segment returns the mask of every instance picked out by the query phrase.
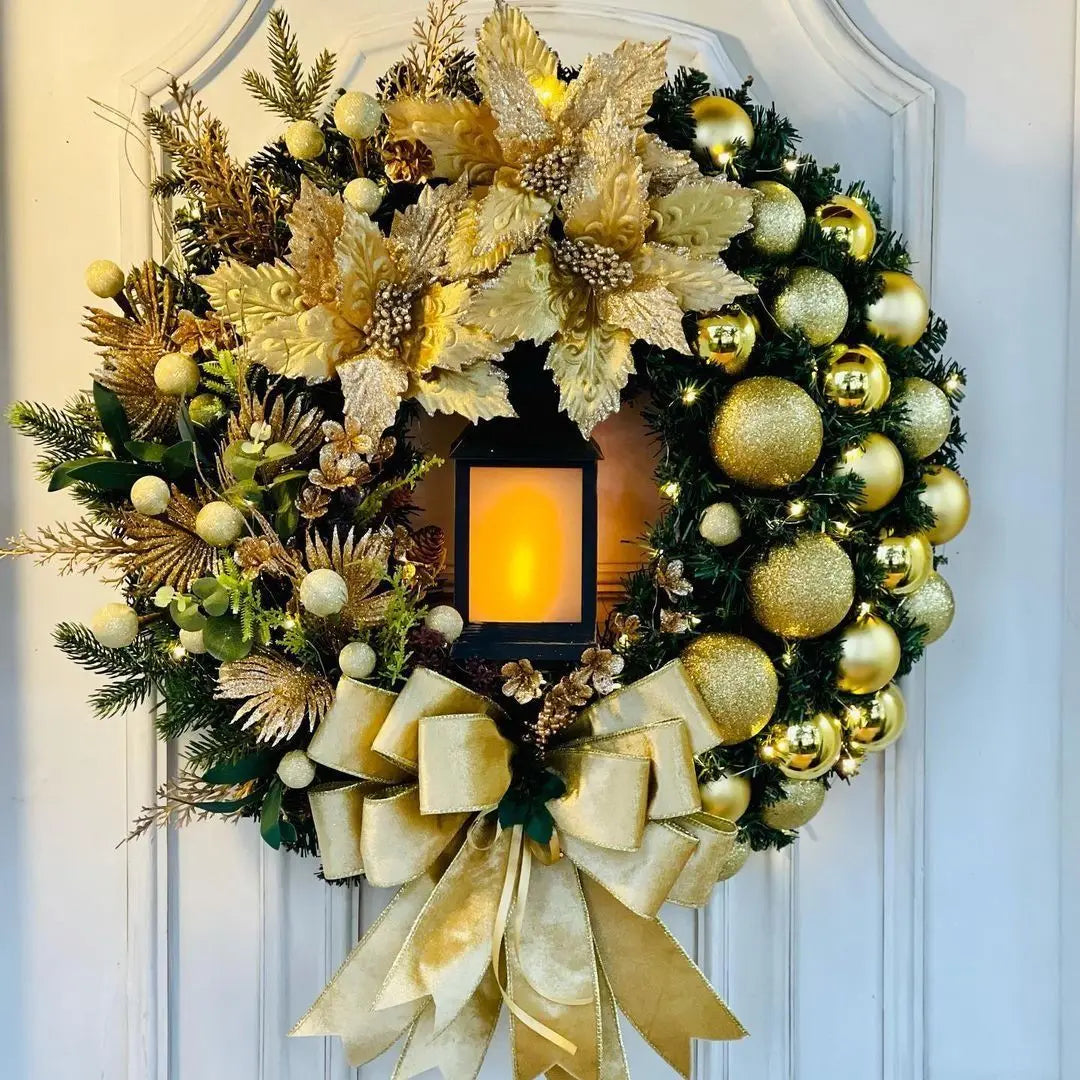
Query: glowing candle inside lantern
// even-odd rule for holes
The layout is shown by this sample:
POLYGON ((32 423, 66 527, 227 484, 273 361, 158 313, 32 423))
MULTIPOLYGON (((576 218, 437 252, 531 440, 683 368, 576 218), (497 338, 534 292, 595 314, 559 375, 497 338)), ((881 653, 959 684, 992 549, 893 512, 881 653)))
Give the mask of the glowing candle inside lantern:
POLYGON ((468 612, 470 622, 548 623, 557 622, 572 623, 582 619, 582 469, 569 467, 478 467, 470 469, 469 492, 468 612))

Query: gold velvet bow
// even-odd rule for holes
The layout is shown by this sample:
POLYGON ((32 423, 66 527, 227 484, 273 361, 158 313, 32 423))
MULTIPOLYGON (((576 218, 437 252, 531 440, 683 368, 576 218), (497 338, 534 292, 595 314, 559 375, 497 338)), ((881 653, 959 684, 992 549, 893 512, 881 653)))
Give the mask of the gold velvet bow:
POLYGON ((580 716, 578 737, 553 751, 549 765, 564 781, 566 793, 546 804, 556 825, 551 851, 541 852, 518 826, 501 831, 490 814, 510 786, 512 745, 498 731, 496 704, 427 669, 417 669, 397 695, 342 677, 334 704, 308 748, 311 758, 357 779, 311 790, 310 799, 327 879, 365 874, 374 885, 403 885, 292 1034, 342 1036, 351 1065, 367 1063, 407 1033, 395 1080, 438 1066, 447 1080, 474 1080, 504 1001, 510 1010, 515 1079, 617 1080, 629 1076, 614 1011, 617 1005, 660 1055, 688 1078, 692 1037, 733 1040, 746 1032, 656 916, 664 900, 695 906, 705 903, 737 833, 733 823, 702 813, 693 757, 720 742, 720 734, 678 660, 649 676, 598 701, 580 716))

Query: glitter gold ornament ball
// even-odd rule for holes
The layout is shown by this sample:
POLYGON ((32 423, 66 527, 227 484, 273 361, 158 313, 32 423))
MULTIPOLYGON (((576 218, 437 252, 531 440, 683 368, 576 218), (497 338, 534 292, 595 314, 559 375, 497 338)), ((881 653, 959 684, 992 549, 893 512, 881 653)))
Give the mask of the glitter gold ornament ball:
POLYGON ((757 734, 770 720, 777 703, 778 683, 776 672, 768 656, 758 645, 741 636, 728 633, 709 633, 699 637, 682 651, 681 661, 721 732, 723 744, 729 745, 743 742, 757 734))
POLYGON ((212 501, 201 508, 196 516, 195 525, 196 534, 205 542, 211 546, 219 548, 229 546, 239 538, 244 529, 244 518, 238 509, 223 501, 212 501))
POLYGON ((823 805, 826 794, 825 784, 820 780, 798 780, 785 777, 780 781, 784 795, 778 800, 761 810, 761 821, 770 828, 782 830, 793 830, 802 827, 815 817, 823 805))
POLYGON ((143 476, 135 481, 130 490, 130 498, 136 512, 143 515, 153 517, 164 513, 168 506, 171 498, 171 491, 167 482, 162 478, 155 476, 143 476))
POLYGON ((839 758, 843 749, 843 731, 839 719, 827 713, 818 713, 797 721, 772 725, 759 749, 759 758, 780 770, 787 777, 800 780, 812 780, 820 778, 831 770, 839 758))
POLYGON ((915 591, 925 583, 933 569, 933 549, 926 537, 920 533, 904 536, 891 536, 880 538, 875 553, 875 559, 884 572, 883 586, 886 590, 899 595, 905 595, 915 591))
POLYGON ((924 644, 929 644, 936 641, 945 634, 951 625, 955 614, 955 602, 951 588, 943 576, 936 572, 931 572, 926 582, 917 590, 906 597, 901 606, 902 613, 925 629, 924 644))
POLYGON ((85 283, 90 292, 101 299, 109 299, 119 294, 125 285, 125 276, 121 267, 111 260, 105 259, 100 259, 92 262, 87 266, 85 273, 85 283))
POLYGON ((307 612, 319 617, 328 617, 339 613, 348 601, 348 587, 344 578, 334 570, 327 568, 319 568, 306 574, 300 583, 299 594, 300 603, 307 612))
POLYGON ((835 474, 853 474, 861 477, 864 483, 856 506, 860 511, 869 512, 879 510, 888 505, 900 490, 904 479, 904 468, 903 459, 895 444, 884 435, 875 432, 868 434, 861 443, 848 446, 843 452, 834 470, 835 474))
POLYGON ((923 459, 937 452, 944 443, 950 432, 952 424, 952 409, 947 395, 939 386, 923 378, 909 377, 898 383, 895 400, 904 406, 906 417, 901 423, 902 433, 900 440, 905 449, 914 457, 923 459))
POLYGON ((154 368, 153 375, 155 386, 163 395, 179 397, 192 394, 198 386, 201 376, 198 364, 190 357, 180 353, 166 353, 158 360, 154 368))
POLYGON ((934 513, 935 525, 927 531, 927 536, 932 544, 944 544, 955 538, 965 528, 970 512, 970 496, 966 482, 953 470, 944 466, 930 466, 924 474, 925 489, 919 494, 919 499, 934 513))
POLYGON ((284 754, 277 767, 277 775, 284 785, 291 789, 302 789, 308 787, 315 778, 316 770, 314 762, 303 749, 295 749, 284 754))
POLYGON ((755 319, 738 305, 731 305, 715 315, 705 316, 698 319, 696 349, 699 356, 709 364, 720 367, 729 375, 739 375, 747 366, 757 339, 758 328, 755 319))
POLYGON ((926 329, 929 319, 929 305, 924 291, 911 276, 897 271, 883 271, 880 276, 883 291, 880 297, 866 309, 866 324, 872 332, 885 339, 902 346, 912 346, 919 340, 926 329))
POLYGON ((838 344, 831 348, 824 362, 823 392, 838 408, 864 415, 880 409, 890 397, 891 381, 884 359, 874 350, 866 345, 848 345, 838 344))
POLYGON ((772 311, 778 326, 790 333, 801 333, 810 345, 818 347, 831 344, 841 335, 847 322, 849 309, 847 296, 842 285, 834 275, 815 267, 799 267, 792 272, 787 282, 773 300, 772 311))
POLYGON ((759 623, 773 633, 786 638, 817 638, 837 627, 850 610, 854 597, 854 569, 848 556, 835 541, 820 532, 801 534, 794 544, 773 547, 750 572, 748 587, 752 613, 759 623))
POLYGON ((730 545, 741 537, 741 520, 738 511, 731 503, 718 502, 710 505, 703 511, 699 523, 699 534, 710 544, 720 547, 730 545))
POLYGON ((845 247, 853 259, 862 262, 868 259, 876 243, 877 231, 873 217, 863 202, 852 196, 837 194, 816 209, 815 218, 823 231, 845 247))
POLYGON ((752 119, 745 109, 732 99, 717 95, 708 95, 694 101, 691 110, 695 122, 694 145, 708 154, 714 164, 722 166, 728 164, 734 155, 738 141, 748 148, 753 145, 755 133, 752 119))
POLYGON ((335 126, 345 135, 354 140, 367 139, 374 135, 378 128, 383 115, 383 109, 377 99, 364 92, 351 91, 342 94, 334 104, 333 115, 335 126))
POLYGON ((901 658, 901 649, 898 637, 890 624, 876 615, 869 613, 859 616, 844 627, 840 640, 840 656, 838 661, 836 682, 839 689, 852 694, 863 695, 874 693, 891 681, 897 672, 901 658))
POLYGON ((754 249, 770 257, 789 255, 797 249, 801 241, 806 225, 806 214, 800 199, 790 188, 774 180, 755 181, 750 186, 760 194, 756 200, 749 237, 754 249))
POLYGON ((424 623, 427 628, 440 634, 448 643, 452 643, 460 637, 464 628, 463 618, 455 608, 449 605, 437 605, 428 612, 424 619, 424 623))
POLYGON ((812 469, 821 451, 823 432, 820 410, 808 393, 792 381, 772 376, 747 378, 734 385, 719 406, 710 434, 710 446, 717 465, 732 479, 756 488, 781 488, 798 481, 812 469))
POLYGON ((119 602, 112 602, 105 605, 94 614, 89 625, 91 632, 101 646, 108 648, 123 648, 132 644, 138 636, 139 622, 136 612, 127 604, 119 602))
POLYGON ((895 683, 891 683, 858 704, 849 707, 844 718, 844 725, 853 747, 857 750, 877 752, 883 750, 894 743, 901 735, 906 724, 906 704, 899 688, 895 683))
POLYGON ((374 650, 365 642, 351 642, 341 649, 338 660, 342 674, 350 678, 358 680, 366 679, 374 671, 377 659, 374 650))
POLYGON ((366 177, 361 177, 351 180, 345 187, 343 194, 345 201, 357 211, 370 215, 374 214, 382 203, 383 195, 381 187, 374 181, 366 177))
POLYGON ((737 821, 748 809, 751 799, 752 790, 750 780, 744 775, 725 774, 718 777, 701 782, 700 793, 703 812, 732 821, 737 821))
POLYGON ((325 151, 325 139, 319 126, 310 120, 297 120, 290 124, 284 133, 284 140, 289 154, 295 159, 304 161, 318 158, 325 151))
POLYGON ((752 848, 749 841, 740 838, 736 840, 730 851, 721 861, 717 878, 717 882, 722 882, 731 878, 744 866, 752 852, 752 848))

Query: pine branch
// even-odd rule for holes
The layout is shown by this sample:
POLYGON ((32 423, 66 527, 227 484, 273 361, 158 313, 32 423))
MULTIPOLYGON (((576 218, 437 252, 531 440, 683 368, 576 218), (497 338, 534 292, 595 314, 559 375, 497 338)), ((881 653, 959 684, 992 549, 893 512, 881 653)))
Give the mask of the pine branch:
POLYGON ((45 451, 35 462, 39 475, 46 479, 55 467, 62 462, 90 455, 99 451, 102 431, 97 412, 89 395, 84 392, 73 397, 63 408, 27 401, 16 402, 8 408, 7 423, 17 432, 29 438, 45 451))
POLYGON ((320 53, 305 76, 301 62, 297 40, 284 11, 275 9, 270 12, 270 24, 268 30, 268 50, 273 79, 251 69, 244 72, 242 78, 244 84, 252 94, 265 108, 287 120, 314 120, 319 107, 331 84, 336 64, 336 55, 326 50, 320 53))

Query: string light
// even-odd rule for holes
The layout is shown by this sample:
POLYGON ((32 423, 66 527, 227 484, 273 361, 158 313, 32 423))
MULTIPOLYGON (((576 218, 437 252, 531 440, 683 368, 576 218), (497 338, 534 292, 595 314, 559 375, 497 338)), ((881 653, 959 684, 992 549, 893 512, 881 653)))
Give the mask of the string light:
POLYGON ((831 522, 834 531, 838 536, 845 537, 850 535, 852 531, 852 527, 850 523, 842 520, 836 520, 831 522))
POLYGON ((800 519, 807 513, 807 504, 802 500, 793 500, 787 504, 787 513, 789 518, 794 519, 800 519))
POLYGON ((684 405, 691 405, 697 401, 701 393, 701 388, 696 385, 692 384, 685 387, 682 391, 681 396, 681 400, 684 405))
POLYGON ((182 661, 187 655, 187 651, 183 645, 179 642, 175 642, 170 649, 170 656, 175 661, 182 661))
POLYGON ((858 617, 863 617, 872 613, 873 609, 873 605, 869 601, 864 601, 859 604, 857 611, 858 617))
POLYGON ((107 454, 112 452, 112 445, 110 440, 103 434, 99 434, 94 441, 96 447, 100 453, 107 454))
POLYGON ((732 160, 732 154, 727 151, 723 151, 716 155, 715 160, 717 165, 723 168, 729 165, 732 160))
POLYGON ((295 628, 296 624, 296 620, 291 616, 286 616, 280 623, 281 628, 285 630, 291 630, 295 628))
POLYGON ((661 494, 672 502, 677 502, 681 490, 681 486, 676 480, 668 481, 661 485, 659 489, 661 494))
POLYGON ((849 778, 855 776, 858 772, 861 766, 861 762, 855 757, 848 753, 840 758, 837 764, 837 770, 843 778, 849 778))
POLYGON ((958 372, 954 371, 945 380, 943 386, 944 391, 951 397, 957 396, 962 390, 965 385, 964 377, 958 372))
POLYGON ((780 659, 783 666, 788 667, 794 662, 795 658, 794 650, 789 646, 781 655, 780 659))
POLYGON ((793 175, 796 173, 802 164, 798 158, 788 158, 783 163, 783 168, 788 174, 793 175))

